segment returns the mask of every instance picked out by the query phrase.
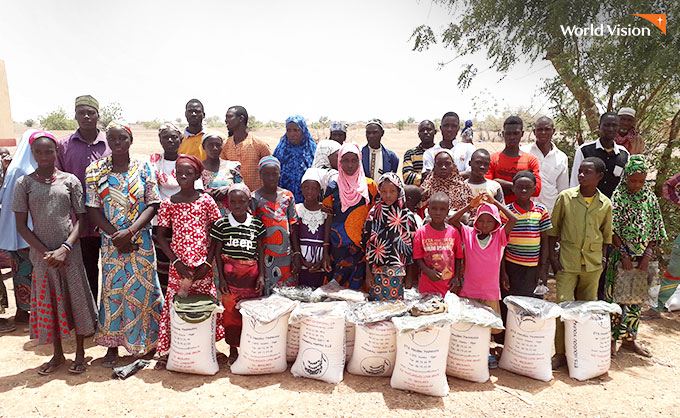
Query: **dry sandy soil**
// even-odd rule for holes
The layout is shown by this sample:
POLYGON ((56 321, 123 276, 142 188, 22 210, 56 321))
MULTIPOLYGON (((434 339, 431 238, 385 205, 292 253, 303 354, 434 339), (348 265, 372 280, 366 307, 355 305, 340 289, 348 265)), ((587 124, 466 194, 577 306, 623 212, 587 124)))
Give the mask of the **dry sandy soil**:
MULTIPOLYGON (((90 365, 86 373, 77 376, 67 373, 67 364, 50 377, 39 376, 36 369, 51 357, 51 346, 38 346, 28 338, 28 326, 23 326, 11 333, 0 336, 0 416, 65 416, 74 417, 98 415, 115 416, 439 416, 509 417, 530 416, 563 417, 586 416, 680 416, 677 385, 680 360, 680 313, 665 313, 662 319, 642 323, 639 340, 655 354, 651 360, 623 351, 614 359, 609 374, 586 382, 570 379, 565 368, 555 372, 552 382, 546 383, 494 369, 490 381, 484 384, 472 383, 452 378, 447 379, 452 390, 446 398, 434 398, 392 389, 387 378, 358 377, 346 373, 342 383, 335 385, 293 377, 289 372, 267 376, 235 376, 223 365, 217 376, 205 377, 154 370, 150 367, 123 381, 111 379, 111 370, 100 366, 105 348, 93 346, 89 338, 86 352, 90 365)), ((388 130, 386 144, 400 154, 418 142, 414 130, 400 132, 388 130)), ((159 149, 154 132, 137 129, 132 153, 141 156, 159 149)), ((263 130, 256 133, 273 145, 281 133, 274 130, 263 130)), ((73 359, 74 341, 66 341, 67 359, 73 359)), ((360 131, 350 131, 350 138, 362 143, 360 131)), ((229 350, 221 341, 216 347, 223 353, 229 350)), ((133 357, 125 357, 122 364, 133 362, 133 357)), ((11 280, 5 280, 7 287, 12 290, 11 280)), ((494 151, 501 145, 495 142, 494 151)))

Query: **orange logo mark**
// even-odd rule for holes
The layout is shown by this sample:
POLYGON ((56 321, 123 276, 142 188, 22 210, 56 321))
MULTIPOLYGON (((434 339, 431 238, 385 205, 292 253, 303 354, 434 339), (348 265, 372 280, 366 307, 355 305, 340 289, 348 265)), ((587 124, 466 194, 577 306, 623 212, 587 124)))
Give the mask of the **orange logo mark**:
POLYGON ((665 36, 666 34, 666 14, 634 14, 632 15, 637 16, 649 21, 656 26, 662 31, 665 36))

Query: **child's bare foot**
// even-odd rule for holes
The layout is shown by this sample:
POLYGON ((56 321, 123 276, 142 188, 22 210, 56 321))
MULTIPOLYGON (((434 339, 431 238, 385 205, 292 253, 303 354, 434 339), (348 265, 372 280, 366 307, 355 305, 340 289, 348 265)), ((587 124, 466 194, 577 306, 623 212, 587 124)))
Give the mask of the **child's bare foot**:
POLYGON ((631 351, 641 356, 649 358, 652 356, 649 350, 636 343, 636 341, 623 341, 621 345, 621 349, 624 349, 628 351, 631 351))
POLYGON ((649 309, 647 310, 641 314, 642 319, 656 319, 661 318, 661 316, 660 312, 658 312, 652 309, 649 309))
POLYGON ((4 318, 0 318, 0 333, 7 333, 12 332, 16 330, 16 326, 8 320, 4 318))
POLYGON ((618 351, 617 348, 617 342, 612 340, 611 343, 611 356, 612 358, 616 357, 618 351))
POLYGON ((555 354, 552 359, 551 364, 552 362, 552 369, 555 370, 566 365, 566 356, 563 354, 555 354))
POLYGON ((25 324, 29 322, 29 313, 26 311, 19 309, 18 308, 14 318, 14 323, 17 324, 25 324))
POLYGON ((155 358, 156 362, 155 367, 154 365, 154 370, 165 370, 167 365, 168 357, 168 355, 162 355, 164 356, 159 356, 155 358))
POLYGON ((107 351, 106 355, 103 357, 102 362, 102 367, 108 368, 112 368, 116 365, 118 357, 118 351, 117 347, 113 347, 115 348, 109 348, 107 351))
POLYGON ((238 356, 238 349, 235 347, 230 347, 230 354, 227 361, 227 364, 230 366, 237 360, 238 356))
POLYGON ((43 375, 49 375, 53 373, 59 369, 61 365, 65 362, 65 358, 62 353, 62 355, 52 357, 52 359, 40 366, 38 370, 38 374, 43 375))

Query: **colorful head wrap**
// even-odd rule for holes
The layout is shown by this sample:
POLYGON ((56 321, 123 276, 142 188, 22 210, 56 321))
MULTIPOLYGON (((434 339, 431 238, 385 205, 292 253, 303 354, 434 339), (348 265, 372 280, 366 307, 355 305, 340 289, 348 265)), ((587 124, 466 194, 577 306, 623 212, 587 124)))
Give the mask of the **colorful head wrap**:
POLYGON ((251 192, 247 185, 244 183, 233 183, 229 188, 227 192, 227 195, 235 191, 241 191, 247 195, 247 196, 251 196, 251 192))
POLYGON ((648 168, 643 155, 631 155, 620 182, 613 194, 611 199, 613 207, 612 212, 612 228, 614 232, 634 255, 642 255, 650 242, 665 239, 666 233, 662 216, 656 196, 647 183, 641 189, 633 194, 627 186, 627 180, 630 175, 648 173, 648 168))
POLYGON ((270 165, 274 165, 280 169, 281 169, 281 164, 279 160, 279 159, 273 156, 266 156, 261 158, 259 162, 258 169, 261 171, 264 166, 270 165))
POLYGON ((182 134, 182 132, 177 126, 170 122, 163 123, 165 124, 160 125, 158 132, 159 134, 164 130, 172 130, 182 134))
POLYGON ((224 135, 220 132, 219 131, 209 130, 210 131, 205 131, 202 137, 202 144, 205 144, 207 138, 212 137, 216 137, 221 139, 224 144, 225 139, 224 135))
POLYGON ((122 121, 114 121, 116 120, 112 121, 107 125, 106 130, 107 133, 113 128, 119 127, 122 128, 128 132, 132 139, 133 135, 131 129, 127 123, 122 121))
POLYGON ((348 124, 344 124, 340 122, 333 122, 330 127, 330 132, 340 131, 341 132, 347 132, 348 124))
POLYGON ((389 172, 383 174, 378 181, 378 187, 388 181, 399 189, 398 199, 389 206, 379 199, 375 205, 369 212, 366 223, 366 257, 371 267, 406 265, 412 263, 413 249, 413 234, 416 228, 414 214, 406 207, 404 187, 402 180, 396 173, 389 172))
POLYGON ((56 145, 57 144, 57 140, 55 136, 51 133, 47 131, 36 131, 31 134, 28 140, 29 141, 29 145, 32 146, 35 141, 39 138, 44 137, 51 139, 55 144, 56 145))
POLYGON ((292 192, 296 200, 302 202, 303 198, 301 190, 301 179, 307 169, 312 166, 316 150, 316 144, 309 131, 304 118, 300 115, 294 115, 286 119, 286 126, 291 123, 295 123, 301 131, 302 135, 302 139, 300 143, 295 145, 290 142, 286 134, 283 135, 273 154, 276 157, 281 161, 282 169, 279 186, 292 192))
POLYGON ((374 119, 369 120, 365 127, 367 127, 372 124, 379 126, 384 132, 384 126, 383 122, 379 119, 378 118, 374 118, 374 119))
POLYGON ((368 189, 368 185, 362 165, 362 155, 358 144, 345 142, 341 147, 339 154, 339 161, 346 154, 351 153, 356 154, 359 159, 359 164, 355 173, 351 175, 345 173, 340 162, 338 165, 339 174, 337 180, 341 203, 341 211, 344 212, 361 201, 363 197, 367 203, 370 202, 370 195, 368 189))
MULTIPOLYGON (((422 201, 427 201, 434 193, 443 192, 449 196, 449 210, 458 210, 467 205, 472 200, 472 191, 458 171, 456 165, 453 163, 453 170, 449 177, 442 178, 433 174, 428 176, 421 186, 423 190, 422 197, 422 201)), ((451 157, 455 163, 455 160, 451 151, 447 149, 441 149, 436 152, 433 159, 436 163, 436 157, 444 152, 451 157)))
POLYGON ((192 155, 180 154, 176 161, 176 167, 181 163, 187 163, 191 165, 199 175, 203 172, 204 168, 203 163, 196 157, 192 155))
POLYGON ((83 96, 78 96, 75 100, 75 107, 82 105, 84 105, 92 107, 98 112, 99 112, 99 103, 95 98, 90 95, 81 95, 83 96))

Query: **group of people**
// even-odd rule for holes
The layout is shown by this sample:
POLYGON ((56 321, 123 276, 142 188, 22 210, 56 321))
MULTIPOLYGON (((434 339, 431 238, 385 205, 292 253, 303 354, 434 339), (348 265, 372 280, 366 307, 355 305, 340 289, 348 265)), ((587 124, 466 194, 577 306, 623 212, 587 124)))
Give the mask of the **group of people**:
MULTIPOLYGON (((459 142, 460 116, 447 111, 441 122, 442 141, 435 145, 436 125, 427 119, 418 125, 419 145, 405 153, 400 177, 398 156, 381 143, 386 128, 380 119, 371 119, 365 126, 367 146, 346 141, 348 125, 333 122, 328 140, 314 141, 302 116, 294 115, 286 120, 285 132, 273 153, 265 142, 248 132, 248 113, 241 105, 227 109, 225 120, 229 136, 204 128, 205 109, 200 101, 192 98, 185 106, 186 129, 166 122, 157 130, 162 153, 151 154, 147 162, 129 156, 135 134, 125 122, 111 122, 104 131, 98 129, 99 104, 92 96, 79 96, 74 103, 78 131, 60 140, 47 131, 28 130, 22 137, 10 164, 3 166, 4 184, 0 193, 0 247, 12 256, 17 315, 13 321, 0 321, 0 333, 13 331, 16 323, 29 322, 30 338, 54 346, 54 356, 37 371, 48 376, 66 362, 60 341, 75 334, 78 348, 69 372, 85 372, 84 338, 93 334, 95 343, 108 348, 101 365, 114 367, 120 348, 139 356, 155 355, 161 366, 171 347, 170 305, 177 294, 220 296, 225 310, 218 322, 216 336, 230 344, 229 362, 236 360, 240 335, 239 301, 271 294, 277 286, 320 286, 334 281, 347 288, 365 290, 374 301, 403 299, 404 288, 415 287, 422 293, 455 293, 486 305, 504 316, 503 295, 541 297, 551 267, 556 276, 558 301, 603 299, 621 304, 624 314, 612 316, 612 339, 644 356, 650 352, 635 343, 644 294, 658 271, 653 248, 667 237, 656 197, 645 182, 649 168, 643 155, 631 153, 626 147, 640 147, 639 137, 620 130, 622 117, 635 116, 632 108, 601 115, 598 140, 578 147, 570 177, 567 157, 552 141, 555 130, 552 119, 543 116, 534 123, 535 142, 520 147, 525 122, 513 115, 503 125, 504 150, 493 154, 473 144, 472 122, 467 120, 459 142)), ((672 262, 662 281, 659 306, 673 293, 678 281, 678 240, 672 262)), ((680 173, 665 184, 667 198, 677 204, 680 173)), ((555 367, 564 364, 564 333, 557 329, 555 367)), ((0 289, 0 308, 7 305, 5 288, 0 289)), ((497 353, 489 358, 490 367, 496 366, 497 353)))

